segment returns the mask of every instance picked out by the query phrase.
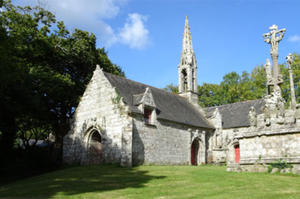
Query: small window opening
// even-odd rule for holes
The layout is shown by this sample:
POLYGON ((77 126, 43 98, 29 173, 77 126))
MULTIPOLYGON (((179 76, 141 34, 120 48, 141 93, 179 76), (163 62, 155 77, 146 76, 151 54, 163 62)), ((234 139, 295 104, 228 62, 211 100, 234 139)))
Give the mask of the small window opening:
POLYGON ((183 85, 183 89, 186 93, 187 89, 187 73, 185 69, 183 69, 182 72, 182 77, 183 85))
POLYGON ((151 124, 152 122, 152 110, 148 108, 145 108, 144 111, 144 119, 146 124, 151 124))
POLYGON ((194 69, 192 69, 192 91, 194 89, 195 85, 194 86, 195 80, 194 73, 194 69))

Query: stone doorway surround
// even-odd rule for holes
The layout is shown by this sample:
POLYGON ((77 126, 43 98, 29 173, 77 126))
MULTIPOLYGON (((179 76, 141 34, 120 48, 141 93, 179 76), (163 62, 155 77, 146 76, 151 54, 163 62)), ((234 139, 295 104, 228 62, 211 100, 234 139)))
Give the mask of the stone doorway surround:
POLYGON ((95 128, 93 128, 87 132, 86 145, 87 155, 89 164, 101 164, 103 161, 103 141, 103 137, 99 130, 95 128))
POLYGON ((191 145, 191 165, 199 165, 200 163, 200 155, 201 147, 200 149, 201 143, 199 142, 202 142, 198 139, 194 139, 194 140, 191 145))

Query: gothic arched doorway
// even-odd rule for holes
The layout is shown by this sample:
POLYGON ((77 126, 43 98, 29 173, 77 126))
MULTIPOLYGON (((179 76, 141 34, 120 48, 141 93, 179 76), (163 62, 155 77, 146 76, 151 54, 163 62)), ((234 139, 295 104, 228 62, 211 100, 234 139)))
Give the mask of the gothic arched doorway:
POLYGON ((192 142, 191 149, 191 165, 198 165, 199 159, 199 153, 200 149, 199 151, 200 147, 199 141, 200 140, 196 139, 192 142))
POLYGON ((93 130, 90 135, 89 137, 88 144, 88 153, 89 163, 92 164, 100 164, 102 161, 102 139, 101 135, 97 130, 93 130))

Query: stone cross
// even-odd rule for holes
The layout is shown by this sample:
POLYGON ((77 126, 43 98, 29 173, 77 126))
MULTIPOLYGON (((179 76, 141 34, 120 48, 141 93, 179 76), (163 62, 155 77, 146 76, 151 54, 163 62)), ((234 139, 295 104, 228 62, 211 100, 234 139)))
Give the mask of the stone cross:
POLYGON ((293 61, 293 57, 291 53, 289 53, 289 54, 286 58, 288 66, 289 72, 290 81, 291 97, 291 109, 295 110, 296 106, 296 99, 295 95, 294 84, 293 77, 292 68, 291 66, 293 61))
POLYGON ((276 25, 272 25, 274 26, 269 27, 270 32, 263 34, 264 40, 266 43, 271 44, 271 48, 270 53, 272 58, 273 66, 273 75, 272 82, 274 86, 274 93, 281 96, 281 92, 280 85, 283 81, 282 79, 282 75, 280 74, 280 70, 278 64, 278 45, 279 43, 282 39, 285 33, 286 29, 284 29, 278 30, 278 26, 276 25))

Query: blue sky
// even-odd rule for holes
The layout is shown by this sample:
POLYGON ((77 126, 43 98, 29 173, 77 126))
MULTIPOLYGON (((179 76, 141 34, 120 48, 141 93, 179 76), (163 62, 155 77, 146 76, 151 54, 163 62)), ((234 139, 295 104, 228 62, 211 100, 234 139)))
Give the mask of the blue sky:
MULTIPOLYGON (((269 56, 270 46, 263 41, 262 33, 268 33, 270 25, 277 24, 279 28, 287 28, 286 33, 279 46, 279 63, 283 63, 289 52, 300 52, 300 0, 294 0, 39 0, 39 4, 55 13, 58 19, 64 21, 69 29, 80 28, 96 34, 98 47, 105 47, 112 62, 120 66, 124 71, 127 78, 161 88, 171 83, 177 84, 177 68, 180 58, 185 16, 188 16, 193 41, 193 45, 198 65, 198 83, 219 83, 225 74, 234 71, 240 73, 244 71, 250 72, 257 65, 263 64, 269 56)), ((21 1, 15 0, 14 2, 21 5, 36 4, 38 0, 25 0, 21 1)))

